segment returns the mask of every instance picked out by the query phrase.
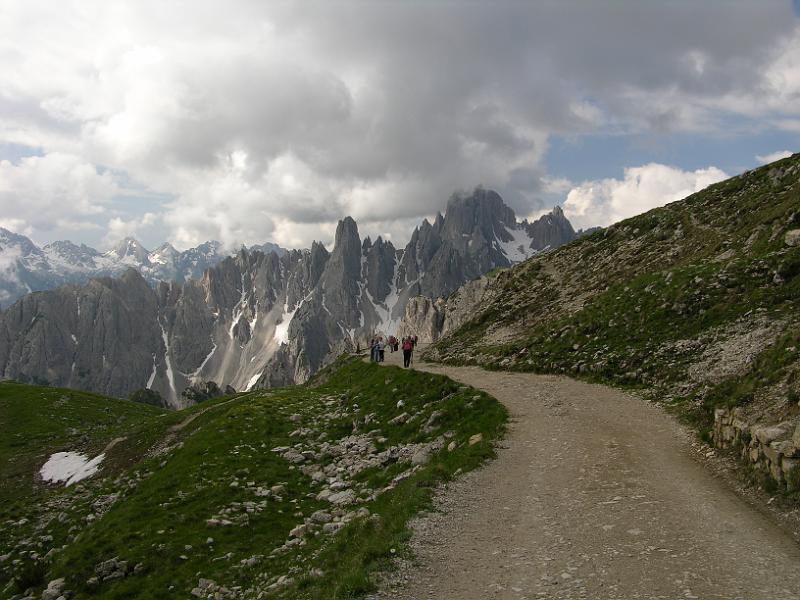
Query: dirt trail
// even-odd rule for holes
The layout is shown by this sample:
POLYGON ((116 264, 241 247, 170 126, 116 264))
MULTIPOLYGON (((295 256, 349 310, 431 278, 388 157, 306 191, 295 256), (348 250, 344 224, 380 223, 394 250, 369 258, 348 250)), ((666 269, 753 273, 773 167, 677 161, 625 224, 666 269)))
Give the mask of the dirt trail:
MULTIPOLYGON (((412 544, 420 564, 403 571, 395 584, 378 596, 391 598, 461 600, 493 598, 524 599, 680 599, 800 600, 800 549, 791 538, 692 458, 689 435, 670 417, 657 408, 614 389, 553 376, 492 372, 470 367, 452 367, 416 363, 415 368, 438 373, 489 392, 510 410, 512 421, 498 459, 447 487, 438 498, 439 512, 417 521, 412 544)), ((387 363, 399 364, 399 356, 386 353, 387 363)))
POLYGON ((211 405, 191 414, 182 421, 170 427, 166 436, 157 442, 148 452, 148 456, 157 456, 167 452, 176 438, 178 433, 199 417, 211 410, 215 410, 236 400, 239 400, 245 396, 238 396, 225 401, 211 405))

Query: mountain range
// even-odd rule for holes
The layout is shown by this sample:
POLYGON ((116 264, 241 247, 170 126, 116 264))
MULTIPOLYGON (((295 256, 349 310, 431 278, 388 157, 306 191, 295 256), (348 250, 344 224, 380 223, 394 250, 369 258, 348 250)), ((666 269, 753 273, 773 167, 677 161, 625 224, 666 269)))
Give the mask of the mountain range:
MULTIPOLYGON (((201 277, 206 269, 215 265, 231 254, 225 250, 220 242, 210 241, 184 251, 178 251, 168 241, 152 251, 148 250, 136 239, 129 237, 122 239, 105 253, 83 244, 78 245, 68 240, 56 241, 41 248, 24 236, 0 227, 0 308, 8 306, 27 293, 52 289, 68 283, 86 283, 91 277, 119 276, 129 268, 135 268, 153 287, 160 281, 175 281, 180 282, 201 277)), ((282 254, 287 251, 271 242, 249 249, 282 254)))
POLYGON ((0 315, 0 377, 125 396, 142 387, 158 391, 168 406, 179 407, 190 403, 181 393, 192 384, 210 380, 242 390, 303 382, 343 351, 365 346, 372 335, 395 333, 411 296, 447 296, 467 281, 576 239, 577 234, 559 207, 534 222, 520 221, 496 192, 477 187, 472 193, 452 196, 444 213, 416 227, 407 245, 399 250, 383 238, 361 240, 356 222, 350 216, 339 222, 332 251, 315 242, 310 249, 279 253, 245 249, 205 269, 200 278, 187 278, 188 273, 151 287, 152 265, 178 263, 157 260, 168 252, 149 253, 131 241, 116 253, 118 260, 141 265, 146 257, 151 270, 130 267, 119 278, 105 277, 24 296, 0 315))

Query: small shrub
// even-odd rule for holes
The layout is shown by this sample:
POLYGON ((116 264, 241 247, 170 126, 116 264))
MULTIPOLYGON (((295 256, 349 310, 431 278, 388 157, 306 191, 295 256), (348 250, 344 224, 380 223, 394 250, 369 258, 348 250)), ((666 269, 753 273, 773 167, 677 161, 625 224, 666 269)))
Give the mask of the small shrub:
POLYGON ((24 563, 16 578, 16 585, 19 592, 22 593, 31 588, 40 587, 46 583, 47 571, 47 567, 44 562, 31 560, 24 563))
POLYGON ((135 391, 129 396, 129 400, 154 406, 161 407, 165 407, 166 405, 159 392, 151 389, 144 388, 135 391))
POLYGON ((800 469, 796 469, 789 471, 786 475, 787 490, 791 492, 795 492, 800 491, 800 469))

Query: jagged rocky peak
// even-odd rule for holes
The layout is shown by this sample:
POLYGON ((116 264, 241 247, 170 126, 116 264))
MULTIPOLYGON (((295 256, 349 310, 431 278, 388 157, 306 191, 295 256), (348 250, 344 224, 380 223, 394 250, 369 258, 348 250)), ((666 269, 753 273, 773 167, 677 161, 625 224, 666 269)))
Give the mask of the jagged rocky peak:
POLYGON ((139 241, 131 237, 126 237, 115 244, 106 254, 115 256, 121 260, 129 260, 138 264, 147 264, 149 261, 147 256, 151 253, 145 249, 139 241))
POLYGON ((148 257, 150 262, 162 264, 170 263, 174 263, 176 259, 180 254, 178 250, 168 242, 164 242, 160 246, 150 253, 148 257))
POLYGON ((249 250, 254 251, 259 251, 265 254, 274 253, 278 255, 278 256, 282 256, 286 254, 287 250, 276 244, 271 242, 266 242, 266 243, 254 245, 249 247, 249 250))
POLYGON ((4 248, 12 247, 16 249, 20 255, 24 257, 28 255, 41 253, 38 247, 27 237, 23 235, 17 234, 4 228, 0 227, 0 248, 6 247, 4 248))
POLYGON ((361 320, 361 314, 358 304, 361 289, 360 284, 362 280, 361 266, 362 258, 362 247, 356 222, 349 216, 339 221, 336 232, 334 247, 323 273, 322 278, 322 299, 325 304, 326 311, 334 315, 348 328, 357 327, 361 320))
POLYGON ((446 212, 442 222, 442 236, 456 245, 467 244, 469 239, 479 235, 485 240, 491 240, 496 237, 507 238, 506 227, 516 228, 517 224, 516 217, 513 210, 505 204, 499 194, 494 191, 478 187, 470 194, 454 194, 448 202, 446 212))
POLYGON ((544 215, 532 223, 525 222, 524 226, 531 239, 530 248, 540 251, 549 248, 554 248, 570 242, 576 238, 577 234, 569 221, 560 206, 555 206, 550 213, 544 215))
POLYGON ((384 301, 391 291, 395 273, 396 251, 391 241, 384 241, 380 235, 373 244, 364 248, 364 263, 366 286, 373 301, 380 303, 384 301))
POLYGON ((340 263, 345 272, 342 274, 349 278, 360 279, 361 271, 361 243, 357 225, 354 219, 348 216, 338 222, 335 238, 334 248, 331 257, 331 262, 336 262, 336 267, 340 263))
POLYGON ((55 257, 68 264, 81 267, 92 268, 95 264, 94 259, 101 255, 96 250, 83 244, 79 246, 68 240, 60 240, 47 245, 43 249, 46 254, 55 257))

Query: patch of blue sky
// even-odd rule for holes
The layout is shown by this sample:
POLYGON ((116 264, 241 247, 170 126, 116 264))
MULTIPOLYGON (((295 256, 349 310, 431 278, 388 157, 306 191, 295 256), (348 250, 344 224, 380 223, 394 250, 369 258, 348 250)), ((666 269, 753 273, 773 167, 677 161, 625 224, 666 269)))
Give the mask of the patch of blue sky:
POLYGON ((15 165, 20 164, 21 159, 30 156, 43 156, 44 154, 43 149, 20 144, 0 141, 0 161, 6 160, 15 165))
POLYGON ((638 166, 653 162, 665 164, 687 170, 694 170, 715 166, 732 175, 759 166, 756 155, 767 155, 781 150, 800 151, 800 133, 775 129, 748 131, 736 128, 736 132, 704 133, 661 133, 648 135, 626 134, 593 134, 574 136, 551 136, 545 159, 545 168, 550 177, 563 177, 575 182, 606 178, 622 178, 625 168, 638 166))

